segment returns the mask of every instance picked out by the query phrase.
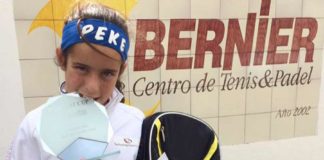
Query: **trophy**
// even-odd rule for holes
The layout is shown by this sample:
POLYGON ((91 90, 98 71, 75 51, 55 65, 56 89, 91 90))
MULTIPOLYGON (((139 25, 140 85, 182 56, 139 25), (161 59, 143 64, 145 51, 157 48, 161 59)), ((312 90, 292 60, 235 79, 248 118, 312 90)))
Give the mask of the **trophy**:
POLYGON ((40 121, 37 127, 37 130, 40 136, 43 149, 47 152, 57 157, 62 160, 81 160, 79 159, 87 160, 103 158, 104 157, 108 159, 119 154, 119 151, 107 151, 107 147, 113 135, 113 131, 105 107, 99 103, 91 99, 81 97, 77 94, 71 93, 62 95, 49 99, 45 104, 41 106, 42 111, 40 121))

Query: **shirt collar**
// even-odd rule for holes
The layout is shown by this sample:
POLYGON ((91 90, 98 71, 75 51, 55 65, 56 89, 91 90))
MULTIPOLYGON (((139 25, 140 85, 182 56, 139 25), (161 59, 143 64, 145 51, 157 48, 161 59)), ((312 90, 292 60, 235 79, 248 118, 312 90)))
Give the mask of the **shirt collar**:
POLYGON ((124 97, 122 93, 116 88, 114 88, 114 90, 111 97, 110 97, 109 101, 105 106, 106 109, 108 113, 114 112, 113 111, 114 109, 119 102, 120 104, 120 102, 124 97))

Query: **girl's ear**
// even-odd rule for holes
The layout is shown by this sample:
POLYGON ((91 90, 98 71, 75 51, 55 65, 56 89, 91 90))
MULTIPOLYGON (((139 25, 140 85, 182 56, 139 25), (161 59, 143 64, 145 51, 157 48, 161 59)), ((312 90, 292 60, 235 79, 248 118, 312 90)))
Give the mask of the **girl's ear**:
POLYGON ((67 70, 66 69, 66 57, 64 56, 62 51, 61 48, 56 48, 56 59, 58 64, 63 71, 67 70))
POLYGON ((124 72, 127 66, 127 62, 126 62, 122 64, 120 68, 119 76, 124 72))

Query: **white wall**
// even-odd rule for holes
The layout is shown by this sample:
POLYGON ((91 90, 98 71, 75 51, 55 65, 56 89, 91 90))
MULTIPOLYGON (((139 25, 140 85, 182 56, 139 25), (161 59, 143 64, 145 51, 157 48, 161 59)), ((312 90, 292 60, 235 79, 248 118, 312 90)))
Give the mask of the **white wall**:
POLYGON ((12 0, 0 0, 0 18, 1 22, 0 27, 0 159, 4 159, 5 154, 8 148, 10 142, 15 134, 17 128, 25 113, 23 103, 22 85, 20 67, 18 59, 18 49, 16 39, 16 35, 14 21, 12 0))
MULTIPOLYGON (((222 151, 223 160, 323 160, 324 158, 324 97, 324 69, 322 69, 321 80, 320 98, 319 107, 318 114, 319 112, 318 127, 318 136, 305 137, 273 141, 262 142, 247 144, 228 146, 221 147, 222 151)), ((322 54, 322 64, 324 61, 324 57, 322 54)))

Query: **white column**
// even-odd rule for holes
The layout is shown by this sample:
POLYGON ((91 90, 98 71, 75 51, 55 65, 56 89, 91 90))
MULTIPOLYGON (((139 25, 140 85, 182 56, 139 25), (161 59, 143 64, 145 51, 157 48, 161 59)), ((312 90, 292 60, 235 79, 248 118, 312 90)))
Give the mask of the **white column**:
POLYGON ((18 49, 16 37, 14 18, 13 11, 13 0, 0 0, 0 61, 0 136, 0 159, 3 159, 6 154, 9 145, 15 134, 19 124, 25 114, 24 103, 23 98, 22 83, 20 67, 18 56, 18 49))

